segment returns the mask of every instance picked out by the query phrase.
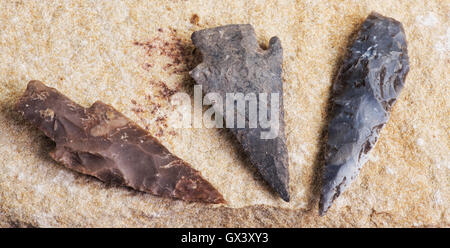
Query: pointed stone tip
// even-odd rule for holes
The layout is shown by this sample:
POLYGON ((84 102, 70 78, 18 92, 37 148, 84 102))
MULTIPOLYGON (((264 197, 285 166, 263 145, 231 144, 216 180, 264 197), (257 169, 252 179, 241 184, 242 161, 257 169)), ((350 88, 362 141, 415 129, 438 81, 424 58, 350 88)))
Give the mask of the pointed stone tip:
POLYGON ((211 203, 216 204, 227 204, 227 202, 224 198, 220 197, 222 198, 217 199, 213 202, 211 203))
POLYGON ((325 209, 323 204, 321 201, 319 204, 319 212, 318 210, 319 216, 323 217, 324 216, 325 216, 328 210, 329 209, 325 209))
POLYGON ((318 212, 320 217, 321 217, 325 216, 328 210, 329 209, 324 209, 324 206, 321 204, 319 204, 319 208, 318 212))
POLYGON ((325 216, 327 211, 325 211, 321 208, 319 208, 319 216, 321 217, 325 216))
POLYGON ((272 189, 275 192, 286 202, 290 202, 289 183, 289 178, 287 170, 287 168, 283 169, 283 173, 272 173, 274 174, 267 173, 263 173, 266 171, 260 170, 260 164, 256 164, 256 166, 264 179, 272 189))
MULTIPOLYGON (((216 190, 213 191, 208 193, 210 194, 206 196, 204 196, 204 198, 191 199, 187 199, 187 201, 194 202, 200 202, 214 204, 227 204, 227 202, 220 193, 216 190)), ((205 192, 201 192, 202 194, 205 192)))
POLYGON ((319 203, 319 214, 321 217, 325 216, 331 206, 333 201, 337 196, 334 195, 333 194, 331 198, 329 192, 322 192, 319 203))
POLYGON ((210 194, 214 195, 213 200, 209 203, 216 204, 227 204, 227 202, 224 198, 222 194, 214 188, 213 189, 214 191, 210 194))
POLYGON ((289 202, 290 200, 290 195, 288 191, 284 190, 283 192, 278 192, 280 196, 285 202, 289 202))
POLYGON ((271 175, 269 178, 268 176, 263 174, 263 177, 265 180, 269 185, 285 202, 289 202, 290 201, 289 184, 289 180, 286 180, 283 176, 279 175, 271 175))

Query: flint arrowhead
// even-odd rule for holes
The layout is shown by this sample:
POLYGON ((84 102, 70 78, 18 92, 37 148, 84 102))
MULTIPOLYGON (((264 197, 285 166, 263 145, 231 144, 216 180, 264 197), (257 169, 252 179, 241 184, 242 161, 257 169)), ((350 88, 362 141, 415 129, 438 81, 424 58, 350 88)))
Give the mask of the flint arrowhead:
POLYGON ((367 159, 368 153, 376 144, 380 131, 389 119, 391 109, 397 99, 404 84, 406 76, 409 70, 409 60, 407 50, 407 44, 403 27, 401 23, 391 18, 384 17, 376 13, 371 13, 363 23, 356 40, 349 50, 349 54, 341 67, 333 86, 332 93, 332 103, 331 120, 328 126, 328 138, 325 157, 325 169, 323 179, 323 185, 319 209, 320 215, 324 215, 330 207, 332 203, 341 193, 345 191, 358 174, 367 159))
MULTIPOLYGON (((262 139, 261 134, 265 129, 259 125, 255 128, 249 128, 249 112, 247 107, 245 112, 237 108, 236 112, 245 114, 246 123, 244 128, 230 127, 231 131, 239 142, 252 163, 258 170, 264 179, 285 201, 289 201, 289 183, 288 158, 284 130, 284 114, 282 96, 283 92, 282 83, 282 49, 280 40, 276 37, 271 38, 268 50, 262 50, 258 45, 253 27, 249 25, 228 25, 215 28, 207 29, 194 32, 191 37, 194 44, 203 55, 203 61, 189 73, 197 83, 202 86, 204 93, 218 93, 225 99, 226 93, 256 94, 260 103, 259 93, 278 93, 279 109, 279 116, 275 116, 279 121, 278 134, 275 138, 267 139, 262 139)), ((226 123, 231 114, 225 111, 223 115, 226 123)))
POLYGON ((99 101, 95 102, 90 108, 84 108, 63 95, 54 88, 50 88, 38 81, 31 81, 22 97, 17 104, 17 110, 30 122, 37 127, 56 143, 56 149, 50 154, 53 159, 78 172, 96 177, 104 182, 115 183, 130 187, 136 190, 150 193, 155 195, 176 198, 188 201, 195 201, 209 203, 225 203, 222 195, 194 169, 190 165, 171 153, 146 131, 120 113, 112 107, 99 101))

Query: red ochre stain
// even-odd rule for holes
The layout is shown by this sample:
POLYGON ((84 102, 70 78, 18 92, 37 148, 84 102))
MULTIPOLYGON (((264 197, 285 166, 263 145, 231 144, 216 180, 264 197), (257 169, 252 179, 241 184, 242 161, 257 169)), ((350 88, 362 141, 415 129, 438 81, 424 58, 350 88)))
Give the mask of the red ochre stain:
POLYGON ((159 83, 159 87, 161 88, 159 92, 161 96, 167 99, 169 98, 177 92, 177 90, 175 89, 170 89, 164 82, 160 81, 159 83))
MULTIPOLYGON (((156 127, 156 132, 153 131, 153 134, 158 137, 162 136, 166 133, 172 136, 177 135, 177 133, 169 128, 167 122, 167 116, 159 110, 163 107, 160 103, 156 103, 151 100, 156 96, 145 95, 145 101, 138 103, 136 100, 132 99, 131 102, 133 105, 130 111, 134 112, 141 122, 142 123, 148 123, 149 114, 154 121, 152 124, 144 124, 144 130, 151 131, 149 126, 156 127)), ((167 92, 155 97, 159 98, 164 98, 176 91, 170 90, 165 84, 164 82, 152 82, 153 85, 160 87, 162 92, 167 92)))
MULTIPOLYGON (((150 72, 159 61, 167 61, 167 59, 160 59, 160 57, 167 57, 169 61, 157 68, 162 68, 162 70, 170 74, 185 75, 187 76, 189 71, 198 63, 198 56, 195 56, 195 52, 193 44, 186 39, 180 38, 176 29, 170 28, 164 29, 158 27, 156 36, 144 41, 134 41, 133 44, 143 50, 144 54, 144 58, 141 67, 146 71, 150 72)), ((144 125, 145 129, 149 130, 151 124, 153 131, 155 126, 157 131, 153 134, 158 137, 162 136, 165 132, 170 135, 176 135, 177 133, 169 128, 167 124, 167 117, 160 111, 162 102, 159 100, 164 100, 169 101, 171 96, 178 92, 181 85, 175 88, 169 87, 164 81, 150 81, 148 85, 154 89, 154 95, 145 95, 145 101, 139 104, 136 100, 132 100, 133 106, 131 109, 143 123, 147 123, 149 116, 154 120, 154 123, 144 125)))
POLYGON ((157 56, 163 56, 169 58, 171 62, 167 63, 161 67, 170 73, 181 74, 187 74, 189 70, 195 66, 197 61, 194 55, 194 47, 191 42, 178 36, 176 29, 169 29, 166 33, 161 27, 158 30, 160 34, 146 41, 134 41, 133 44, 142 48, 145 53, 145 61, 141 67, 148 72, 154 65, 153 61, 158 61, 157 56))

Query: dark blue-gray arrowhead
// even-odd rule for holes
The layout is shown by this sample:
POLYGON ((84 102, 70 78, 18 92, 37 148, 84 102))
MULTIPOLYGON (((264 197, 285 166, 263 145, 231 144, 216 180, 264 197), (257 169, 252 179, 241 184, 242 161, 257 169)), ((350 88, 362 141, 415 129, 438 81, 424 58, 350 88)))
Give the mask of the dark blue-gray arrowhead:
POLYGON ((341 67, 333 86, 332 93, 332 103, 331 120, 328 126, 328 138, 325 155, 325 169, 323 179, 323 185, 319 208, 320 215, 324 215, 337 197, 344 192, 355 178, 366 161, 369 152, 374 146, 379 136, 379 132, 389 119, 391 109, 402 89, 409 69, 409 63, 406 38, 402 24, 395 20, 376 13, 371 13, 362 25, 355 41, 349 50, 349 55, 341 67))

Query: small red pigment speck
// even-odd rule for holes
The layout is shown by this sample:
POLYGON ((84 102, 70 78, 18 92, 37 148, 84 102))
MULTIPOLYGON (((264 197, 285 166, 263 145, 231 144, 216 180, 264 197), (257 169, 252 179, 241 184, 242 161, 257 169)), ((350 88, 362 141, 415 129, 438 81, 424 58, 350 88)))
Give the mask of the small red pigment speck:
POLYGON ((159 87, 160 85, 161 89, 159 93, 160 93, 162 97, 166 98, 170 97, 176 93, 176 90, 171 89, 163 82, 159 82, 159 87))
POLYGON ((200 20, 199 16, 196 14, 192 15, 192 16, 190 20, 190 23, 195 25, 199 25, 198 24, 200 20))
POLYGON ((138 108, 132 108, 132 111, 136 113, 142 113, 145 111, 140 107, 136 107, 138 108))
POLYGON ((166 117, 164 116, 161 116, 157 117, 155 121, 158 122, 160 122, 165 121, 166 117))

